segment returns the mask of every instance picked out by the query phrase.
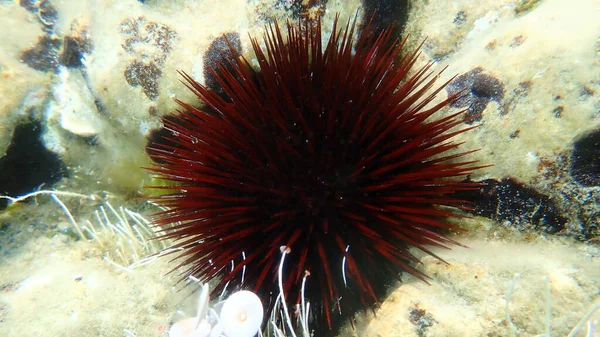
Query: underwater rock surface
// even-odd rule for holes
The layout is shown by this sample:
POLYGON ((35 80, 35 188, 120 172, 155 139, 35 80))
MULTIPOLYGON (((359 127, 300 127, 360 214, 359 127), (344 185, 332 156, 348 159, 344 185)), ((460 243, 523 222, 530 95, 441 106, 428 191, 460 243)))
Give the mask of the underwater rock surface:
MULTIPOLYGON (((539 200, 531 205, 542 205, 536 212, 553 223, 551 232, 586 240, 592 239, 598 232, 596 223, 600 208, 597 204, 600 193, 593 185, 580 182, 592 180, 597 171, 594 156, 599 147, 592 141, 583 140, 585 135, 592 134, 600 127, 600 72, 600 22, 583 19, 600 14, 600 10, 589 0, 575 1, 566 6, 559 0, 535 1, 498 1, 482 5, 467 1, 459 1, 448 7, 416 0, 412 5, 411 20, 416 24, 407 32, 415 45, 426 37, 424 61, 438 61, 439 66, 449 66, 441 76, 451 81, 446 89, 448 94, 463 93, 452 104, 455 112, 467 108, 466 118, 471 117, 479 125, 475 131, 460 136, 470 147, 482 149, 473 155, 482 162, 494 165, 484 171, 484 179, 472 177, 474 181, 487 182, 518 181, 518 184, 503 185, 501 191, 492 189, 487 204, 481 199, 474 199, 479 209, 476 213, 496 219, 498 213, 511 214, 517 218, 529 208, 514 199, 514 210, 508 213, 504 203, 500 203, 504 211, 480 211, 484 209, 494 210, 503 195, 517 195, 523 192, 520 186, 525 186, 534 194, 544 195, 553 205, 545 209, 547 202, 539 200)), ((540 226, 545 232, 550 227, 540 226)))
MULTIPOLYGON (((471 232, 452 236, 470 249, 435 250, 450 266, 425 258, 420 268, 431 276, 430 286, 405 277, 369 325, 363 317, 356 332, 349 327, 342 336, 364 333, 368 336, 455 336, 510 335, 504 307, 515 273, 522 274, 508 306, 518 335, 531 336, 543 334, 546 287, 551 289, 552 332, 563 336, 599 301, 600 179, 600 10, 596 0, 562 0, 410 1, 313 1, 253 0, 191 1, 127 0, 123 1, 15 0, 0 2, 0 18, 10 34, 0 34, 0 175, 0 193, 15 196, 39 189, 52 188, 127 200, 140 195, 152 179, 141 167, 149 163, 144 149, 150 137, 160 137, 160 118, 175 111, 174 97, 189 102, 195 98, 181 85, 178 69, 207 84, 211 81, 206 67, 223 49, 223 34, 253 63, 248 35, 260 37, 265 24, 273 21, 322 19, 327 28, 339 11, 342 23, 359 11, 359 22, 375 9, 382 26, 398 19, 411 48, 421 44, 427 36, 419 63, 434 62, 434 71, 443 70, 440 81, 450 82, 439 98, 465 90, 445 114, 465 109, 475 130, 458 136, 466 148, 481 149, 472 155, 483 164, 494 164, 469 179, 488 184, 473 197, 476 218, 457 223, 471 232), (38 133, 24 150, 37 161, 15 162, 11 143, 34 124, 38 133), (26 169, 25 179, 15 180, 12 176, 26 169), (455 320, 457 312, 467 320, 455 320)), ((0 213, 0 335, 53 336, 62 333, 121 336, 125 328, 141 336, 163 335, 184 300, 171 293, 173 281, 163 275, 172 265, 161 259, 133 272, 122 271, 103 260, 107 251, 114 255, 127 241, 102 242, 77 236, 64 212, 45 195, 28 204, 16 205, 0 213)), ((102 216, 94 200, 64 199, 79 224, 102 216)))

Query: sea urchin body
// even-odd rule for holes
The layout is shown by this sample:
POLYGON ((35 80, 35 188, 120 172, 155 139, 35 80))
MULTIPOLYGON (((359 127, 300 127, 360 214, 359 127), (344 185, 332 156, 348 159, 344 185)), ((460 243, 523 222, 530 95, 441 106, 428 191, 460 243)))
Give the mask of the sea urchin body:
POLYGON ((390 29, 373 35, 367 26, 354 42, 354 25, 334 29, 327 42, 322 44, 321 24, 296 26, 288 23, 284 32, 276 24, 267 29, 264 50, 256 39, 252 41, 258 64, 258 70, 237 53, 235 59, 218 64, 212 72, 224 91, 220 95, 183 74, 187 86, 204 104, 204 108, 178 101, 184 111, 164 120, 167 138, 149 145, 151 155, 157 162, 151 170, 161 178, 175 183, 157 201, 169 209, 157 216, 156 223, 168 229, 163 237, 175 240, 175 247, 183 249, 179 258, 187 273, 203 280, 219 278, 215 292, 220 293, 228 283, 230 291, 240 288, 256 291, 270 310, 278 293, 277 274, 281 246, 292 249, 286 259, 284 288, 287 300, 296 304, 305 270, 310 272, 305 293, 317 325, 329 329, 338 327, 340 314, 349 315, 362 308, 372 307, 382 296, 386 283, 405 271, 423 279, 423 274, 411 265, 418 260, 408 251, 412 246, 431 254, 426 245, 443 246, 456 243, 443 235, 452 227, 444 221, 464 204, 454 196, 455 192, 476 187, 462 179, 476 169, 472 162, 461 159, 470 152, 460 152, 452 137, 471 128, 461 128, 460 112, 436 119, 434 115, 451 101, 453 96, 435 105, 431 102, 444 85, 434 90, 435 76, 430 73, 431 64, 411 72, 418 52, 405 53, 402 41, 393 40, 390 29))

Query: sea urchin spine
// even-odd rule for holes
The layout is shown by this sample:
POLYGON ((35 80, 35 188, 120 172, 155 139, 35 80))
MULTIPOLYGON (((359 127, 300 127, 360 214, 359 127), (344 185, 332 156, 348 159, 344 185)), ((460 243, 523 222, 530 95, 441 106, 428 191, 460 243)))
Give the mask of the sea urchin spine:
POLYGON ((452 137, 473 127, 461 128, 461 112, 436 119, 432 117, 456 97, 432 104, 434 97, 444 86, 434 89, 435 76, 430 72, 431 64, 411 72, 419 52, 405 53, 404 42, 393 39, 390 28, 376 35, 366 27, 354 42, 354 24, 338 30, 337 19, 326 45, 322 44, 321 23, 298 26, 288 23, 284 33, 276 23, 267 29, 263 49, 257 40, 251 40, 260 69, 254 69, 248 61, 232 49, 236 58, 219 63, 212 71, 223 91, 217 94, 182 72, 186 85, 204 104, 203 108, 177 100, 183 111, 164 120, 164 127, 169 133, 165 138, 150 144, 149 151, 157 163, 150 169, 160 178, 173 182, 156 200, 169 209, 157 215, 156 224, 166 227, 164 237, 175 240, 174 248, 183 248, 180 259, 188 274, 203 280, 219 278, 214 293, 242 288, 257 292, 271 312, 279 291, 277 276, 280 246, 290 247, 285 267, 284 292, 288 302, 299 301, 301 284, 306 271, 311 275, 306 284, 306 297, 311 303, 313 321, 322 329, 337 329, 342 313, 349 316, 362 308, 373 307, 382 297, 388 284, 405 271, 422 279, 426 276, 410 265, 418 260, 408 251, 412 246, 435 256, 426 246, 445 246, 456 243, 443 234, 450 229, 460 229, 447 223, 444 218, 460 216, 455 212, 465 202, 454 196, 455 192, 477 187, 463 179, 475 170, 474 162, 461 159, 471 151, 459 152, 452 137))

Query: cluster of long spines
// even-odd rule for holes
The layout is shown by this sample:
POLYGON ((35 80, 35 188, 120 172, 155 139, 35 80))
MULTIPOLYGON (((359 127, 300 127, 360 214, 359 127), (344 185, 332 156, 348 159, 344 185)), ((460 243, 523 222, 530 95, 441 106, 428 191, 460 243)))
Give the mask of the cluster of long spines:
POLYGON ((335 160, 332 156, 348 156, 358 148, 363 151, 350 178, 369 182, 361 186, 361 192, 370 194, 368 199, 361 198, 349 207, 341 207, 340 213, 353 232, 334 232, 328 242, 316 240, 315 246, 291 251, 297 256, 284 285, 285 291, 300 296, 296 290, 305 270, 311 270, 313 283, 328 290, 321 292, 322 314, 330 325, 332 306, 343 293, 338 261, 332 261, 331 252, 346 258, 345 274, 359 290, 357 294, 364 306, 370 306, 378 300, 372 281, 360 267, 377 261, 373 254, 377 253, 389 262, 384 268, 404 270, 422 279, 424 275, 409 264, 418 260, 407 251, 411 245, 435 256, 425 245, 443 246, 455 243, 433 229, 459 229, 444 222, 441 218, 458 216, 453 212, 436 206, 461 207, 463 201, 452 198, 452 193, 477 186, 446 179, 470 174, 476 167, 470 166, 475 162, 450 162, 470 152, 447 154, 461 144, 450 142, 452 137, 473 127, 453 131, 461 122, 458 113, 433 121, 428 119, 450 102, 452 97, 426 109, 443 86, 432 90, 437 76, 431 76, 429 63, 409 76, 417 60, 418 52, 402 54, 405 41, 392 41, 391 29, 372 37, 367 26, 356 43, 353 42, 354 24, 338 31, 337 20, 328 43, 322 49, 320 23, 303 29, 287 24, 287 40, 277 23, 270 27, 264 41, 266 53, 255 38, 252 42, 260 70, 254 70, 248 61, 234 51, 234 59, 213 69, 213 73, 224 90, 226 98, 206 88, 184 73, 185 84, 209 107, 203 109, 178 101, 183 109, 175 121, 165 121, 165 127, 175 135, 169 139, 173 144, 154 146, 154 156, 165 162, 151 169, 164 178, 179 183, 177 190, 158 198, 162 204, 172 209, 159 214, 158 225, 180 224, 169 227, 163 237, 178 240, 176 247, 186 247, 179 266, 189 266, 186 275, 201 276, 203 280, 222 277, 214 292, 221 292, 227 282, 238 282, 243 267, 250 263, 246 283, 267 300, 275 274, 277 250, 281 246, 298 247, 298 242, 318 229, 333 227, 326 216, 321 223, 307 223, 305 228, 289 228, 285 222, 295 214, 293 209, 284 208, 266 218, 255 218, 260 202, 269 205, 289 196, 289 190, 265 184, 271 177, 287 173, 281 154, 298 161, 318 159, 325 165, 335 160), (248 237, 260 241, 261 249, 245 251, 246 259, 241 261, 238 241, 248 237), (339 139, 346 141, 339 154, 319 152, 319 148, 339 139), (408 166, 412 169, 403 173, 395 172, 400 168, 408 166), (272 195, 272 199, 260 199, 266 193, 272 195), (312 103, 321 107, 297 106, 312 103), (290 126, 289 119, 298 124, 290 126), (232 269, 230 261, 237 261, 232 269))

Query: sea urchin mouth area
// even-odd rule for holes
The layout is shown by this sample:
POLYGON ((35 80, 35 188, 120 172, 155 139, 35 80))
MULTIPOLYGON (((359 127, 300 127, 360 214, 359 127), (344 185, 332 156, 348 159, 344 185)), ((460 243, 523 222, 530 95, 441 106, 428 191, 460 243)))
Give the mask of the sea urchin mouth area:
POLYGON ((306 285, 306 295, 318 323, 335 330, 336 320, 332 312, 351 314, 376 303, 384 292, 386 283, 404 270, 422 279, 424 275, 411 266, 417 260, 408 249, 414 247, 434 255, 426 246, 446 246, 455 242, 445 236, 443 231, 453 228, 443 220, 457 215, 454 210, 465 203, 453 196, 456 192, 478 187, 462 179, 475 170, 474 161, 462 160, 469 152, 461 152, 452 137, 473 128, 455 129, 463 124, 459 113, 435 119, 431 117, 456 97, 432 105, 435 94, 444 87, 434 88, 436 76, 430 76, 430 65, 411 71, 417 57, 417 52, 405 53, 402 41, 393 41, 390 29, 374 35, 367 26, 355 42, 353 24, 340 30, 335 27, 330 38, 322 45, 321 25, 299 27, 288 23, 285 35, 277 24, 267 29, 263 48, 257 40, 252 41, 259 67, 255 69, 240 54, 217 65, 212 74, 223 89, 222 94, 210 90, 184 73, 185 84, 205 105, 203 109, 182 101, 180 114, 164 119, 164 128, 170 132, 163 142, 150 143, 149 152, 157 163, 150 169, 159 176, 176 184, 154 199, 168 209, 157 215, 156 223, 165 227, 164 238, 175 239, 174 248, 181 248, 180 265, 187 268, 185 274, 205 280, 219 277, 214 293, 242 287, 257 292, 272 311, 279 289, 276 281, 281 245, 292 248, 285 267, 284 293, 294 303, 300 298, 300 285, 306 270, 312 275, 306 285))

